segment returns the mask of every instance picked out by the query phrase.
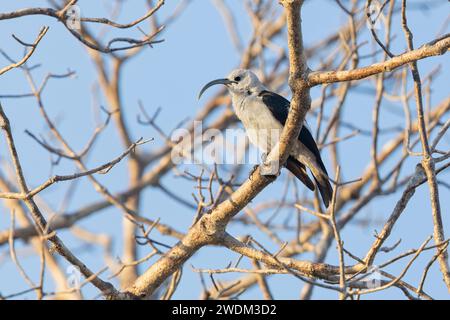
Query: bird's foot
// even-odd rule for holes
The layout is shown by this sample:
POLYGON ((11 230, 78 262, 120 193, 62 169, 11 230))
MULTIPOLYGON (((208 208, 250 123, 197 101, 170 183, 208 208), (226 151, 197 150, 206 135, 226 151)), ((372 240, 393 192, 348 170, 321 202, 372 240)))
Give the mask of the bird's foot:
POLYGON ((249 174, 249 179, 252 180, 252 177, 255 172, 259 166, 260 165, 255 165, 251 170, 249 174))
POLYGON ((274 179, 280 174, 280 171, 277 169, 274 170, 275 166, 271 166, 271 164, 266 164, 264 163, 260 165, 255 165, 251 170, 249 174, 249 179, 252 180, 252 177, 256 170, 260 167, 260 172, 261 176, 263 176, 274 179))
POLYGON ((279 176, 280 172, 280 170, 279 161, 268 161, 261 163, 261 168, 260 172, 262 176, 268 176, 275 177, 279 176))
POLYGON ((268 158, 268 153, 262 153, 261 158, 262 161, 261 166, 261 175, 266 176, 270 176, 277 177, 280 173, 280 169, 279 162, 277 161, 270 161, 268 158))
POLYGON ((265 163, 268 155, 267 153, 263 152, 261 155, 261 159, 262 163, 265 163))
POLYGON ((260 174, 267 177, 276 178, 280 173, 280 168, 279 161, 272 161, 268 160, 268 154, 266 153, 262 153, 261 157, 262 163, 259 165, 255 165, 251 171, 249 175, 250 181, 257 168, 260 167, 260 174))

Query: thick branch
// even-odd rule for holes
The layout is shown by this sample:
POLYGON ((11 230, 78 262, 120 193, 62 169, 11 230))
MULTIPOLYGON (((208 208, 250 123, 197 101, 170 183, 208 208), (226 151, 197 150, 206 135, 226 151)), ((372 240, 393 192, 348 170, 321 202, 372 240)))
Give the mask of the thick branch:
MULTIPOLYGON (((208 215, 203 216, 181 241, 140 276, 133 285, 125 291, 132 297, 144 297, 153 293, 155 289, 199 249, 206 244, 218 244, 223 237, 227 223, 273 180, 261 175, 261 170, 258 168, 245 183, 208 215)), ((269 161, 275 161, 282 164, 287 157, 291 145, 300 132, 301 125, 310 106, 309 89, 306 85, 306 62, 304 56, 300 25, 300 9, 303 1, 283 1, 287 15, 288 33, 288 39, 290 51, 291 75, 290 82, 294 96, 286 124, 283 130, 278 148, 274 148, 268 156, 269 161)))

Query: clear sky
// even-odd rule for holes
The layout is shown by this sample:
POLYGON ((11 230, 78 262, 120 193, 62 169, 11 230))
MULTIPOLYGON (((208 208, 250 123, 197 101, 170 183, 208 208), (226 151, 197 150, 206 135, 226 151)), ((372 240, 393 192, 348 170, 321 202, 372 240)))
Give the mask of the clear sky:
MULTIPOLYGON (((163 35, 164 42, 142 52, 126 66, 122 82, 122 93, 128 121, 134 137, 155 138, 155 143, 142 146, 150 151, 162 142, 155 130, 136 124, 139 99, 150 112, 160 107, 159 125, 166 130, 170 130, 186 117, 192 118, 208 99, 197 100, 198 91, 208 81, 225 76, 239 64, 239 56, 235 51, 220 14, 210 0, 193 0, 182 15, 163 35)), ((33 73, 39 83, 48 72, 59 74, 71 70, 76 70, 76 77, 50 82, 44 96, 47 108, 75 149, 81 150, 95 127, 92 88, 96 81, 95 69, 85 49, 65 28, 50 17, 36 16, 0 22, 0 48, 13 57, 20 57, 24 49, 10 35, 14 34, 30 43, 44 24, 51 28, 29 63, 42 65, 33 73)), ((39 184, 51 174, 66 174, 75 172, 73 165, 65 161, 55 168, 51 168, 48 155, 24 133, 25 128, 37 134, 44 133, 45 127, 33 98, 18 99, 1 99, 2 104, 10 118, 27 179, 33 185, 39 184)), ((379 263, 411 248, 417 248, 432 231, 432 222, 427 186, 418 189, 386 245, 391 245, 401 238, 401 243, 393 253, 386 254, 380 253, 379 263)), ((359 214, 360 219, 369 218, 373 221, 369 226, 348 225, 342 233, 346 248, 359 256, 363 256, 373 241, 373 229, 379 230, 401 194, 397 193, 377 200, 359 214)), ((309 45, 332 33, 345 21, 346 17, 332 0, 308 0, 303 11, 304 42, 309 45)), ((407 13, 416 47, 433 39, 440 30, 449 13, 449 3, 445 0, 417 0, 408 2, 421 8, 407 13)), ((210 247, 201 250, 185 265, 181 289, 176 292, 175 298, 197 299, 201 290, 198 275, 191 271, 190 264, 200 268, 222 268, 238 256, 222 248, 210 247)), ((160 192, 150 189, 144 192, 142 212, 172 225, 179 230, 187 230, 195 213, 172 201, 160 192)), ((360 175, 370 156, 370 137, 356 137, 345 142, 343 147, 350 151, 342 155, 342 169, 346 179, 354 179, 360 175)), ((117 210, 109 209, 82 221, 80 225, 88 230, 114 236, 114 252, 120 256, 121 215, 117 210)), ((362 93, 354 93, 349 96, 345 105, 344 118, 365 128, 371 128, 373 96, 362 93)), ((418 64, 423 76, 441 63, 442 69, 432 87, 432 103, 436 104, 449 94, 448 86, 450 82, 448 56, 434 57, 418 64)), ((0 248, 0 293, 6 295, 28 288, 7 255, 7 246, 0 248)), ((123 150, 112 127, 104 132, 88 162, 90 166, 102 163, 120 154, 123 150)), ((93 271, 104 267, 101 248, 93 247, 88 250, 68 230, 58 232, 68 245, 93 271)), ((270 276, 269 282, 277 299, 297 299, 303 283, 289 276, 270 276)), ((0 95, 28 93, 30 89, 21 70, 14 70, 0 77, 0 95)), ((82 179, 77 185, 75 198, 69 205, 68 212, 101 198, 86 179, 82 179)), ((236 17, 238 28, 244 44, 250 38, 250 22, 241 1, 226 0, 236 17)), ((126 166, 122 162, 107 175, 99 178, 113 191, 125 190, 127 181, 126 166)), ((404 126, 400 106, 385 101, 381 110, 382 127, 404 126)), ((425 290, 435 298, 449 298, 437 267, 434 263, 425 290)), ((34 279, 38 279, 38 258, 18 244, 22 264, 34 279)), ((45 191, 43 197, 54 209, 58 208, 70 184, 63 184, 45 191)), ((169 174, 162 180, 165 186, 177 186, 176 191, 189 201, 193 185, 169 174)), ((31 6, 47 6, 47 1, 11 1, 1 0, 1 13, 31 6)), ((134 1, 140 5, 125 1, 125 10, 118 19, 124 22, 142 15, 144 1, 134 1)), ((406 275, 405 280, 417 285, 424 267, 434 252, 429 252, 418 258, 416 269, 406 275)), ((260 194, 253 203, 276 198, 285 183, 285 175, 260 194)), ((84 16, 95 16, 103 12, 106 1, 86 1, 79 1, 84 16)), ((442 188, 441 194, 443 215, 447 238, 450 232, 450 190, 442 188)), ((406 48, 397 15, 393 51, 398 54, 406 48)), ((231 226, 229 231, 234 235, 250 233, 256 238, 268 243, 264 235, 254 230, 231 226)), ((398 289, 390 289, 366 298, 404 298, 398 289)), ((0 207, 0 231, 9 227, 9 212, 0 207)), ((170 14, 178 1, 167 1, 160 13, 163 17, 170 14)), ((313 298, 336 298, 336 293, 317 289, 313 298)), ((333 244, 325 262, 337 265, 338 261, 333 244)), ((261 292, 256 287, 246 293, 241 298, 261 298, 261 292)), ((404 172, 411 173, 419 158, 408 159, 404 172)), ((3 137, 0 141, 0 161, 7 160, 3 137)), ((96 296, 97 290, 87 285, 85 292, 87 299, 96 296)), ((403 268, 406 261, 387 269, 396 275, 403 268)), ((119 33, 140 37, 139 30, 133 29, 119 33)), ((313 99, 319 97, 319 88, 312 91, 313 99)), ((441 149, 448 150, 449 142, 448 136, 441 149)), ((324 152, 325 164, 331 164, 328 154, 324 152)), ((0 55, 0 66, 7 65, 7 61, 0 55)), ((380 145, 392 136, 382 136, 380 145)), ((171 239, 161 238, 165 243, 173 243, 171 239)), ((448 173, 440 177, 448 181, 448 173)), ((143 271, 149 263, 139 266, 143 271)), ((316 121, 309 121, 313 128, 316 121)), ((276 252, 276 246, 268 247, 276 252)), ((230 276, 217 277, 224 280, 230 276)), ((32 293, 25 298, 34 298, 32 293)), ((68 266, 63 260, 60 265, 68 266)))

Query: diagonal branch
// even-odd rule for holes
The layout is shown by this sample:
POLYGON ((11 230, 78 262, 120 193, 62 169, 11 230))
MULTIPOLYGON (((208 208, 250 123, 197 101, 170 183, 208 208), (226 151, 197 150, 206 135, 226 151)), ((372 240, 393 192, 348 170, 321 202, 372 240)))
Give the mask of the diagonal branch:
MULTIPOLYGON (((98 277, 81 261, 67 248, 60 238, 49 229, 46 219, 45 219, 35 201, 32 199, 25 199, 24 201, 31 214, 34 221, 39 230, 43 234, 49 234, 48 239, 52 244, 55 251, 76 267, 78 267, 80 271, 86 278, 91 279, 92 284, 98 288, 101 292, 107 296, 113 296, 117 295, 117 292, 112 284, 104 281, 98 277)), ((28 193, 29 191, 22 168, 21 164, 15 145, 14 139, 12 135, 10 123, 0 103, 0 128, 5 133, 7 144, 13 163, 18 183, 21 193, 28 193)))
MULTIPOLYGON (((220 204, 208 215, 204 215, 190 230, 185 237, 140 276, 133 285, 125 290, 129 297, 145 297, 153 293, 168 277, 191 257, 197 250, 208 244, 220 244, 229 221, 269 184, 274 180, 266 176, 261 176, 261 168, 258 168, 247 181, 242 184, 229 198, 220 204)), ((289 82, 293 91, 293 98, 287 121, 282 132, 279 145, 272 150, 266 159, 271 162, 282 163, 286 160, 292 144, 299 133, 304 119, 310 106, 309 88, 306 81, 307 67, 302 40, 300 22, 300 11, 303 1, 297 0, 293 1, 282 1, 282 5, 285 7, 287 20, 291 75, 289 82)))
POLYGON ((33 44, 24 44, 24 43, 20 41, 15 37, 16 40, 25 45, 32 48, 27 52, 27 53, 21 60, 16 63, 11 64, 1 69, 0 70, 0 75, 2 75, 7 72, 14 68, 20 67, 21 66, 28 61, 28 60, 33 54, 37 46, 42 39, 48 31, 49 27, 46 26, 41 29, 36 39, 33 44))

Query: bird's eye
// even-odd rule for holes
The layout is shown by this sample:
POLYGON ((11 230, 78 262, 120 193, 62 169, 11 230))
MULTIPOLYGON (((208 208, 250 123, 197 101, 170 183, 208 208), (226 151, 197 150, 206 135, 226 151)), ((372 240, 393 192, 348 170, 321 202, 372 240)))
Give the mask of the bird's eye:
POLYGON ((241 79, 242 78, 238 76, 234 78, 234 81, 239 82, 241 79))

